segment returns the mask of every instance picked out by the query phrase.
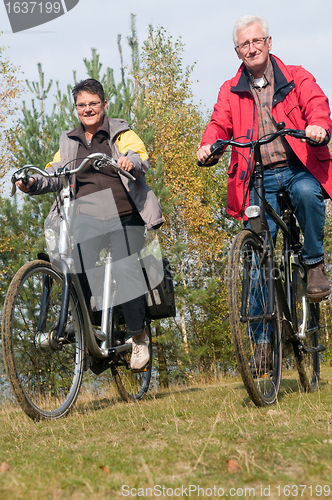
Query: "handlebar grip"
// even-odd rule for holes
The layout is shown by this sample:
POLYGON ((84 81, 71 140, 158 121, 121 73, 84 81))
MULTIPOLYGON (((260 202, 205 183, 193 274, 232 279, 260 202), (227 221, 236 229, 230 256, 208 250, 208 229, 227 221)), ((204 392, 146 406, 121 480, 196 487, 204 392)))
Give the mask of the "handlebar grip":
POLYGON ((215 155, 221 155, 223 152, 227 144, 223 140, 219 139, 214 143, 210 146, 210 153, 207 157, 203 162, 197 161, 197 165, 201 167, 208 167, 213 166, 217 164, 220 158, 216 158, 215 155))
POLYGON ((321 142, 315 139, 310 138, 306 136, 306 134, 304 130, 295 130, 293 131, 288 131, 288 135, 301 139, 306 139, 306 140, 310 146, 323 146, 328 144, 330 139, 329 135, 326 132, 326 135, 324 139, 325 140, 321 142))
POLYGON ((328 133, 327 132, 324 140, 321 144, 320 142, 320 145, 324 146, 322 145, 327 145, 330 141, 330 137, 328 133))
POLYGON ((27 169, 23 169, 13 173, 11 180, 12 184, 11 196, 14 196, 16 192, 16 182, 20 180, 26 185, 28 184, 29 180, 28 170, 27 169))
POLYGON ((209 155, 204 162, 197 161, 197 165, 201 167, 209 167, 213 166, 217 164, 219 160, 218 158, 213 158, 213 155, 209 155))

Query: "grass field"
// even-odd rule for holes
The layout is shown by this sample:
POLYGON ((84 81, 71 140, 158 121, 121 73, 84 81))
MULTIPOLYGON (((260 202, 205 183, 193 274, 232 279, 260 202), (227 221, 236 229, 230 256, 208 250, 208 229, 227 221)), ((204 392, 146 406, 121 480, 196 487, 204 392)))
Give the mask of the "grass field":
POLYGON ((332 405, 332 368, 323 368, 320 390, 314 394, 305 394, 300 390, 295 372, 283 379, 278 403, 270 408, 257 408, 249 400, 239 378, 188 387, 173 387, 170 391, 151 394, 142 402, 129 405, 120 401, 110 385, 110 392, 99 396, 82 394, 74 410, 67 418, 54 421, 33 422, 18 408, 10 404, 3 404, 0 410, 1 443, 0 448, 0 463, 7 463, 10 470, 0 472, 0 500, 97 499, 148 498, 297 498, 332 498, 332 405))

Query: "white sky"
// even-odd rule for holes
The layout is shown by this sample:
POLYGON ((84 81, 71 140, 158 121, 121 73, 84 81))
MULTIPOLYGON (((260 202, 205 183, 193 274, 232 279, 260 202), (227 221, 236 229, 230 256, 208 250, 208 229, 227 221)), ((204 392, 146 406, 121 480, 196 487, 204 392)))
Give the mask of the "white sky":
MULTIPOLYGON (((37 81, 37 61, 42 63, 46 80, 59 80, 62 88, 68 83, 72 83, 72 70, 76 69, 78 78, 85 78, 83 57, 90 58, 92 46, 100 53, 102 65, 114 68, 117 81, 119 81, 119 57, 117 47, 117 34, 122 34, 123 48, 126 49, 126 37, 130 35, 130 13, 136 14, 138 37, 140 45, 146 39, 148 25, 164 27, 175 40, 181 36, 185 45, 184 66, 197 63, 192 78, 199 81, 193 85, 195 100, 211 111, 221 84, 234 75, 239 65, 232 43, 232 31, 234 23, 242 14, 259 14, 266 18, 269 24, 273 42, 272 52, 281 58, 287 64, 300 64, 312 73, 331 101, 332 95, 331 63, 330 58, 332 39, 331 21, 332 17, 332 0, 322 0, 316 3, 311 0, 281 0, 275 1, 245 0, 80 0, 77 6, 56 20, 32 29, 12 34, 4 3, 0 2, 0 46, 9 47, 4 54, 13 64, 21 66, 25 78, 37 81)), ((128 48, 123 52, 128 63, 130 53, 128 48)), ((26 94, 25 99, 29 102, 31 97, 26 94)))

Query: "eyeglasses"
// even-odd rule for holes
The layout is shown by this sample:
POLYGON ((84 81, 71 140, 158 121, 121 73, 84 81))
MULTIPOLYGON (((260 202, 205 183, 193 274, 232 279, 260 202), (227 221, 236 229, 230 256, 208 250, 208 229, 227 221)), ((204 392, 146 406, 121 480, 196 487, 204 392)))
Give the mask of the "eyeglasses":
POLYGON ((241 50, 248 49, 250 46, 251 43, 254 47, 258 48, 264 45, 266 40, 270 37, 267 36, 266 37, 260 38, 256 38, 252 40, 248 40, 234 47, 237 49, 241 50))
POLYGON ((96 108, 101 104, 101 101, 97 101, 99 102, 83 103, 77 104, 75 105, 77 109, 82 110, 83 110, 87 107, 96 108))

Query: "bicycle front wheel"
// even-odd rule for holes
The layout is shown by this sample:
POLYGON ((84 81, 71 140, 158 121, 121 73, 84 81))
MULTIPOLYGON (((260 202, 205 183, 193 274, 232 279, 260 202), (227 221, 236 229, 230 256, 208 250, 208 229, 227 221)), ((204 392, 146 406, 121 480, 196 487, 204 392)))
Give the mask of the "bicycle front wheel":
POLYGON ((305 272, 302 266, 297 264, 292 264, 292 285, 293 313, 294 329, 305 350, 301 349, 301 345, 294 343, 294 354, 301 384, 303 388, 306 392, 313 392, 317 390, 319 381, 320 369, 320 363, 319 352, 307 352, 307 349, 315 348, 319 345, 320 313, 319 303, 311 303, 307 297, 306 290, 305 272))
POLYGON ((263 252, 261 240, 249 230, 243 230, 235 237, 230 252, 228 266, 228 298, 230 322, 232 337, 238 368, 247 391, 253 402, 258 406, 272 405, 276 401, 280 387, 282 359, 281 332, 281 320, 279 303, 276 289, 274 288, 274 299, 271 310, 269 312, 269 295, 266 277, 265 257, 263 252))
POLYGON ((61 273, 49 263, 41 260, 36 260, 26 264, 17 272, 9 287, 3 310, 3 354, 5 369, 13 391, 22 409, 34 420, 58 418, 67 414, 76 400, 82 382, 84 353, 83 325, 82 316, 74 289, 70 293, 67 324, 60 350, 53 350, 49 344, 50 333, 56 328, 60 314, 63 282, 61 273))
MULTIPOLYGON (((150 357, 147 365, 141 372, 133 372, 130 367, 131 349, 119 354, 110 364, 115 383, 119 393, 123 400, 127 402, 133 402, 141 400, 144 397, 148 390, 151 378, 152 364, 152 344, 150 322, 147 322, 145 329, 146 333, 149 338, 149 351, 150 357)), ((116 345, 116 338, 120 336, 122 339, 125 335, 126 331, 126 327, 118 313, 116 311, 113 318, 112 339, 112 345, 116 345)))

